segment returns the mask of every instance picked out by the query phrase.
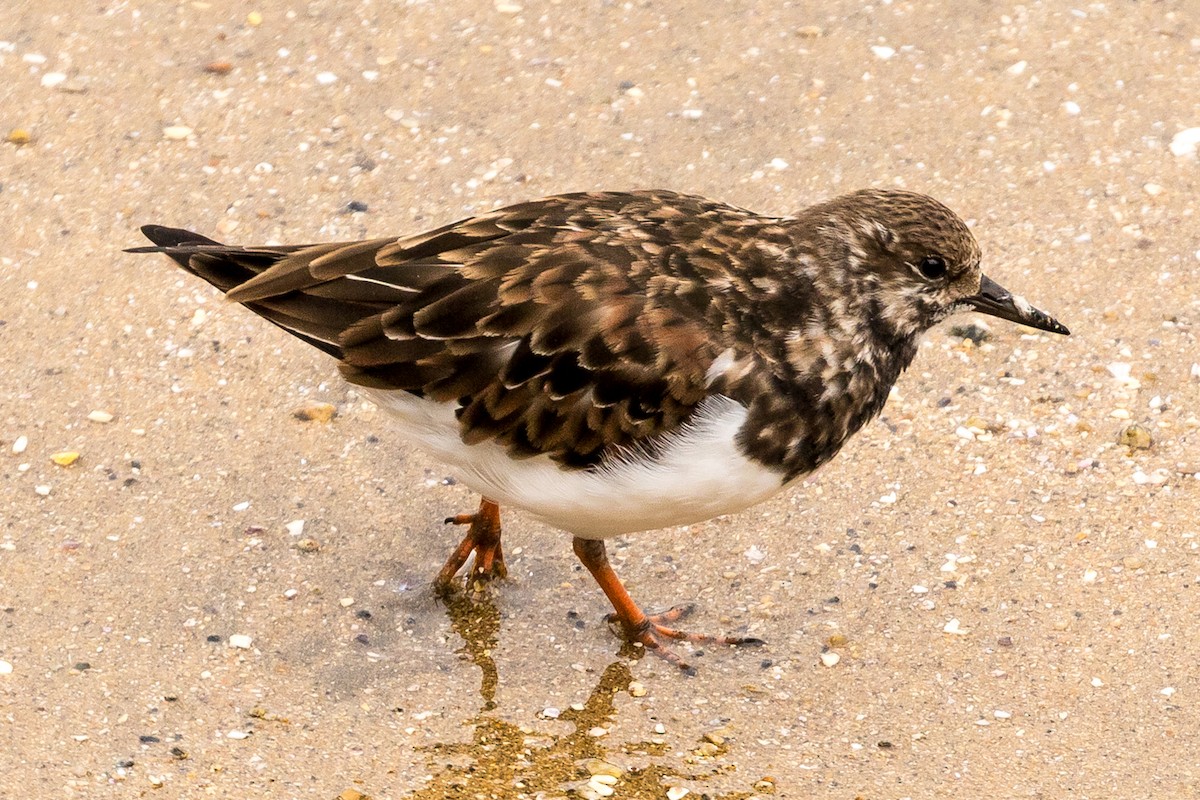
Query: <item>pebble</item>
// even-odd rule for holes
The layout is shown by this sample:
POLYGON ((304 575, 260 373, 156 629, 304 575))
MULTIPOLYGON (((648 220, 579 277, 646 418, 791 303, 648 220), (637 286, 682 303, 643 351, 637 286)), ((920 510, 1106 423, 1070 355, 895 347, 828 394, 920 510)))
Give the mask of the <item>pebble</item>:
POLYGON ((589 728, 588 735, 594 738, 599 738, 608 735, 609 731, 603 727, 597 726, 590 729, 589 728))
POLYGON ((760 779, 753 784, 754 791, 764 794, 774 794, 776 789, 775 779, 768 776, 760 779))
POLYGON ((611 797, 615 792, 613 787, 597 779, 608 776, 596 776, 588 781, 587 787, 598 797, 611 797))
POLYGON ((12 452, 15 454, 20 454, 24 453, 28 445, 28 437, 24 435, 19 435, 14 441, 12 445, 12 452))
POLYGON ((70 466, 77 462, 80 457, 80 453, 76 451, 61 451, 51 455, 51 461, 59 466, 66 467, 70 466))
POLYGON ((827 667, 834 667, 840 660, 840 655, 834 652, 824 652, 820 654, 820 659, 823 665, 827 667))
POLYGON ((251 636, 244 634, 234 634, 229 636, 228 641, 230 646, 241 649, 249 649, 252 645, 253 640, 251 636))
POLYGON ((226 60, 216 60, 208 63, 204 66, 203 71, 212 74, 225 75, 232 71, 233 66, 232 63, 226 60))
POLYGON ((1175 134, 1171 141, 1169 147, 1172 154, 1179 157, 1196 157, 1198 148, 1200 148, 1200 127, 1193 127, 1181 131, 1175 134))
POLYGON ((1133 482, 1138 485, 1157 485, 1165 483, 1170 477, 1164 469, 1157 469, 1153 472, 1149 474, 1138 468, 1134 473, 1132 477, 1133 482))
POLYGON ((1010 719, 1012 716, 1011 712, 1000 710, 993 710, 993 716, 997 719, 1010 719))
POLYGON ((19 146, 28 144, 32 142, 32 135, 27 129, 19 128, 12 128, 6 136, 6 142, 19 146))
POLYGON ((624 770, 620 767, 609 762, 599 759, 590 759, 586 762, 585 767, 590 775, 597 776, 611 777, 614 781, 619 778, 624 774, 624 770))
POLYGON ((691 793, 686 787, 672 786, 667 789, 666 794, 668 800, 679 800, 691 793))
POLYGON ((561 714, 561 710, 556 707, 545 707, 541 713, 542 717, 548 719, 557 719, 561 714))
POLYGON ((1117 444, 1136 450, 1140 450, 1149 449, 1153 443, 1151 432, 1143 426, 1138 424, 1132 424, 1123 428, 1120 432, 1117 438, 1117 444))
POLYGON ((67 75, 60 72, 46 72, 41 78, 40 82, 42 87, 47 88, 53 88, 59 86, 67 80, 67 75))
POLYGON ((175 126, 168 126, 163 129, 163 134, 164 138, 174 141, 186 140, 194 133, 191 127, 180 125, 175 126))
POLYGON ((242 501, 232 506, 232 510, 236 512, 240 512, 244 511, 248 509, 250 505, 250 501, 242 501))
POLYGON ((796 35, 801 38, 818 38, 822 36, 823 32, 822 28, 816 25, 806 25, 798 28, 795 32, 796 35))
POLYGON ((90 421, 102 424, 106 424, 110 422, 114 419, 114 415, 112 413, 102 410, 93 410, 88 414, 87 419, 90 421))
POLYGON ((887 60, 891 58, 895 55, 896 51, 894 48, 884 45, 878 45, 870 47, 874 55, 882 60, 887 60))
POLYGON ((336 416, 337 412, 336 406, 329 403, 310 403, 293 411, 293 416, 297 419, 304 421, 328 422, 336 416))
POLYGON ((354 599, 351 597, 344 597, 339 600, 339 604, 346 609, 354 604, 354 599))
POLYGON ((629 683, 628 690, 630 695, 634 697, 642 697, 647 694, 647 690, 644 684, 637 681, 629 683))
POLYGON ((35 487, 35 493, 41 496, 48 496, 51 492, 51 486, 46 484, 40 484, 35 487))
POLYGON ((328 71, 320 72, 315 76, 318 83, 325 86, 331 85, 339 79, 335 73, 328 71))
POLYGON ((1160 694, 1165 696, 1170 697, 1176 692, 1176 689, 1172 687, 1165 687, 1160 690, 1160 694))
POLYGON ((86 79, 82 77, 77 77, 73 78, 69 78, 56 88, 61 92, 69 94, 86 94, 88 91, 88 84, 86 79))
POLYGON ((299 519, 286 523, 284 527, 290 536, 298 536, 302 534, 305 526, 306 521, 302 519, 299 519))
POLYGON ((246 20, 249 25, 253 27, 256 27, 262 24, 264 17, 259 11, 253 11, 248 13, 246 20))
POLYGON ((321 547, 319 541, 310 537, 306 537, 297 541, 295 546, 300 552, 309 553, 313 553, 319 551, 321 547))
POLYGON ((230 730, 225 734, 228 739, 240 740, 248 738, 251 734, 251 732, 239 730, 230 730))
POLYGON ((7 675, 12 674, 13 670, 13 665, 9 662, 4 660, 0 660, 0 675, 7 675))

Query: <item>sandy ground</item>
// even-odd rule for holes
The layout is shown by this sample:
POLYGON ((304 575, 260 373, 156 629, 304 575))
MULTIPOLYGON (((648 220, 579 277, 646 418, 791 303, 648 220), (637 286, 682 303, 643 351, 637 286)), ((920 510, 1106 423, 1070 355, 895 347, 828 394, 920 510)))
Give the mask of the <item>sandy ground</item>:
POLYGON ((1193 3, 663 2, 147 2, 0 3, 0 136, 0 310, 0 797, 541 798, 601 796, 609 787, 590 773, 615 773, 614 798, 736 798, 1193 797, 1200 793, 1200 675, 1199 372, 1200 166, 1177 133, 1200 125, 1200 18, 1193 3), (991 275, 1069 324, 1069 340, 995 323, 981 346, 937 328, 883 414, 812 481, 738 517, 618 541, 610 551, 634 594, 650 607, 697 600, 696 628, 746 631, 769 640, 762 650, 706 652, 692 680, 653 659, 633 660, 599 618, 608 607, 561 534, 509 514, 510 580, 490 602, 437 604, 426 587, 456 536, 440 519, 475 503, 439 466, 399 445, 386 420, 338 381, 329 361, 155 257, 124 255, 145 222, 183 225, 233 242, 312 241, 414 232, 495 206, 565 190, 659 187, 695 192, 779 215, 859 186, 901 186, 932 193, 973 221, 991 275), (297 421, 292 410, 317 401, 337 406, 330 423, 297 421), (1118 443, 1131 423, 1152 438, 1148 449, 1118 443), (51 456, 79 452, 66 468, 51 456))

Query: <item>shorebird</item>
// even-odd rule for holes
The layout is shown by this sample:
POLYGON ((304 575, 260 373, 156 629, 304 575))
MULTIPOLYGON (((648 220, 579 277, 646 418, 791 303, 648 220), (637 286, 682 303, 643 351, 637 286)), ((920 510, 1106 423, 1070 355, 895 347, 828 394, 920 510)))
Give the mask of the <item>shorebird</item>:
POLYGON ((687 669, 670 640, 754 644, 756 639, 686 633, 671 626, 689 607, 649 616, 633 601, 607 560, 604 540, 619 535, 694 523, 761 503, 826 462, 883 407, 893 384, 915 356, 922 333, 956 311, 976 311, 1048 332, 1068 334, 1066 327, 981 273, 977 241, 957 214, 930 197, 906 191, 863 190, 814 205, 790 217, 765 216, 704 198, 663 191, 575 193, 520 203, 418 234, 353 242, 282 246, 230 247, 189 231, 152 225, 141 229, 155 245, 130 251, 163 253, 250 310, 337 359, 343 377, 401 422, 400 432, 482 496, 478 511, 446 520, 467 526, 467 533, 439 573, 434 585, 446 590, 473 554, 469 582, 505 575, 498 508, 512 505, 572 536, 574 551, 608 597, 627 638, 687 669))

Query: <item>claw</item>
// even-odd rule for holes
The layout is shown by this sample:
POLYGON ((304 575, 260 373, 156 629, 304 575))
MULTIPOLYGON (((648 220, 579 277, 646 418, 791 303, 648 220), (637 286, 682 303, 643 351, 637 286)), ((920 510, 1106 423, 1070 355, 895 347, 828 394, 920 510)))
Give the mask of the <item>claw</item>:
POLYGON ((614 606, 614 612, 606 616, 606 621, 620 624, 624 636, 628 642, 641 645, 645 650, 662 658, 688 675, 695 675, 695 670, 670 646, 672 641, 743 646, 755 646, 764 644, 763 640, 751 637, 717 636, 682 631, 669 626, 691 614, 696 609, 693 604, 679 605, 659 614, 647 615, 634 602, 608 562, 603 541, 576 538, 573 543, 576 554, 588 569, 614 606))
POLYGON ((467 578, 467 587, 508 576, 502 549, 499 507, 492 501, 482 498, 478 512, 471 514, 460 514, 445 518, 444 524, 469 525, 466 535, 450 556, 434 581, 434 589, 441 595, 451 591, 455 576, 474 552, 474 562, 467 578))

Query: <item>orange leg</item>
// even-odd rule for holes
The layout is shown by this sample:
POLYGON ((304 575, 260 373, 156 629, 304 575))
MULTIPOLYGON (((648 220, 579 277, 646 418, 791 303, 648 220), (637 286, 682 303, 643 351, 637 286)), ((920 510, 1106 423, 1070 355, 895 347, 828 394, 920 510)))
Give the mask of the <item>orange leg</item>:
POLYGON ((763 645, 763 640, 750 637, 716 636, 684 632, 667 626, 689 614, 695 607, 690 605, 676 606, 660 614, 646 615, 633 600, 612 568, 607 558, 604 541, 576 538, 572 541, 574 552, 595 579, 614 607, 614 614, 609 617, 620 622, 626 637, 630 642, 640 643, 643 647, 690 674, 695 672, 682 658, 669 647, 668 640, 681 640, 699 643, 710 643, 732 645, 763 645))
POLYGON ((446 562, 434 582, 435 589, 441 592, 449 591, 454 578, 474 552, 474 563, 467 578, 468 587, 477 581, 487 581, 494 577, 504 578, 507 574, 501 543, 501 527, 498 503, 482 497, 479 509, 475 514, 461 514, 446 519, 445 524, 468 525, 467 533, 446 562))

